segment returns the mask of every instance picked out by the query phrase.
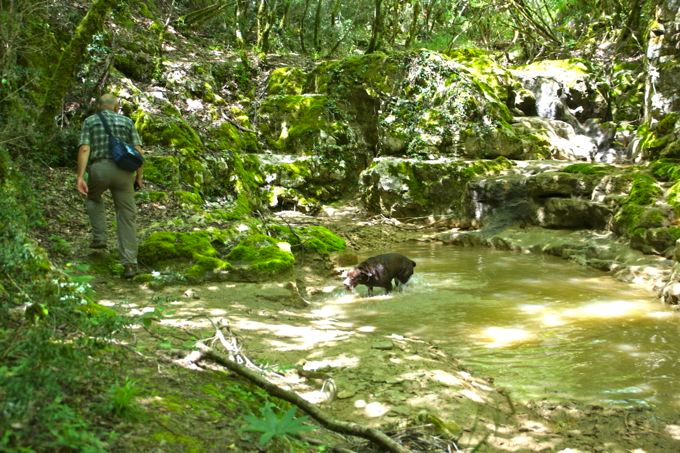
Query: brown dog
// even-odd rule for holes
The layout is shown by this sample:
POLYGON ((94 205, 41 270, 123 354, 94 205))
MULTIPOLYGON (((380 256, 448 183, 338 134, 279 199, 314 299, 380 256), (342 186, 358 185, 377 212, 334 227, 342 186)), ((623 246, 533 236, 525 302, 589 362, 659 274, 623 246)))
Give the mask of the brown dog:
POLYGON ((389 294, 393 288, 392 281, 394 280, 397 287, 407 283, 413 273, 413 269, 417 264, 401 254, 395 253, 388 253, 368 258, 359 264, 354 268, 348 271, 344 283, 346 289, 350 291, 360 283, 368 287, 368 295, 373 296, 373 287, 381 287, 385 289, 385 294, 389 294))

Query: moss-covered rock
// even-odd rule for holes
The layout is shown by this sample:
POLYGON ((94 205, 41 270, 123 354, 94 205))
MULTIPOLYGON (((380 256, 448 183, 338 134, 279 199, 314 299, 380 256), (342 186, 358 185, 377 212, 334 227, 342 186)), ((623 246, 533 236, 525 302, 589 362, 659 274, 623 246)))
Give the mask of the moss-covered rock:
POLYGON ((228 235, 225 231, 210 230, 208 231, 184 232, 172 232, 162 231, 153 233, 140 245, 138 257, 141 263, 151 267, 166 265, 184 268, 184 276, 193 281, 199 281, 210 277, 217 272, 230 269, 230 263, 222 259, 215 246, 222 246, 228 235))
POLYGON ((298 227, 278 225, 271 228, 276 236, 285 240, 292 245, 294 249, 300 248, 307 252, 325 254, 345 250, 346 244, 344 240, 323 226, 304 226, 298 227))
POLYGON ((323 144, 346 144, 351 133, 346 125, 341 121, 340 113, 333 100, 326 95, 314 94, 290 95, 271 96, 263 100, 258 111, 260 129, 272 149, 289 154, 309 154, 313 152, 314 147, 323 144))
POLYGON ((415 217, 429 217, 436 218, 442 216, 465 222, 469 221, 474 208, 468 186, 469 182, 476 178, 480 178, 500 173, 513 167, 513 162, 504 158, 481 161, 464 161, 449 159, 426 160, 385 157, 375 159, 373 163, 361 176, 361 196, 363 204, 369 212, 382 214, 398 218, 415 217))
POLYGON ((564 167, 561 171, 565 173, 572 173, 586 175, 600 175, 612 173, 616 168, 608 164, 596 163, 576 163, 564 167))
MULTIPOLYGON (((258 152, 260 147, 256 134, 251 129, 246 129, 246 125, 240 128, 234 123, 227 121, 221 123, 208 129, 206 135, 206 146, 213 150, 220 151, 251 152, 258 152)), ((242 122, 249 124, 246 120, 242 122)))
POLYGON ((656 204, 663 192, 653 177, 648 174, 641 173, 630 176, 632 181, 629 194, 623 201, 621 207, 614 217, 613 228, 616 233, 631 240, 631 245, 644 248, 644 240, 647 229, 659 228, 668 226, 673 215, 672 207, 656 204))
POLYGON ((175 191, 174 195, 183 207, 197 210, 203 205, 203 201, 202 197, 198 194, 192 192, 182 191, 175 191))
POLYGON ((291 270, 295 261, 290 244, 269 236, 261 234, 254 234, 240 241, 226 257, 229 262, 233 264, 236 278, 248 281, 267 279, 291 270))
POLYGON ((653 254, 664 255, 668 257, 673 257, 677 240, 680 239, 680 227, 672 226, 657 227, 647 228, 635 235, 631 239, 631 246, 646 253, 653 254))
POLYGON ((270 74, 267 81, 267 92, 271 95, 298 95, 302 94, 307 80, 307 76, 305 72, 298 68, 284 67, 273 70, 270 74))
POLYGON ((543 198, 559 196, 562 197, 590 197, 595 187, 602 177, 597 174, 589 174, 569 173, 561 171, 548 172, 540 173, 531 177, 527 180, 526 187, 528 194, 535 198, 543 198))
POLYGON ((174 189, 179 187, 180 178, 179 159, 173 156, 148 154, 145 158, 144 169, 144 178, 150 182, 162 187, 169 189, 174 189))
POLYGON ((661 181, 669 181, 674 182, 680 180, 680 160, 674 159, 660 159, 650 163, 650 171, 654 177, 661 181))
POLYGON ((547 199, 542 207, 538 210, 537 221, 540 226, 548 228, 571 229, 589 229, 602 230, 606 228, 611 218, 612 214, 611 210, 602 204, 579 198, 557 198, 553 197, 547 199))
POLYGON ((353 188, 355 182, 351 176, 353 172, 340 156, 319 155, 311 156, 300 156, 265 154, 256 156, 260 164, 260 170, 266 182, 264 189, 266 198, 270 207, 276 210, 301 208, 304 212, 314 212, 322 202, 330 202, 340 198, 348 193, 348 189, 353 188))

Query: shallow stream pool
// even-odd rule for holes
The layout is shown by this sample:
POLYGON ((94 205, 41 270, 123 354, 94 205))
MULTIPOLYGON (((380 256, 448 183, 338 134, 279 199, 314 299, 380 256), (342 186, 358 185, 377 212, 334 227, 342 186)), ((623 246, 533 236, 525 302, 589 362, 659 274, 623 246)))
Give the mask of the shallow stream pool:
MULTIPOLYGON (((628 406, 655 406, 660 413, 678 413, 680 401, 680 314, 658 302, 650 292, 616 280, 604 273, 556 258, 483 249, 459 248, 437 244, 409 244, 390 249, 407 255, 417 263, 415 274, 404 291, 385 297, 381 288, 376 288, 377 298, 334 296, 324 299, 323 304, 340 305, 340 318, 356 325, 371 326, 377 335, 395 333, 416 336, 431 341, 457 358, 476 375, 493 377, 497 386, 508 389, 515 399, 577 400, 595 404, 613 403, 628 406)), ((358 293, 365 296, 367 288, 359 286, 358 293)))

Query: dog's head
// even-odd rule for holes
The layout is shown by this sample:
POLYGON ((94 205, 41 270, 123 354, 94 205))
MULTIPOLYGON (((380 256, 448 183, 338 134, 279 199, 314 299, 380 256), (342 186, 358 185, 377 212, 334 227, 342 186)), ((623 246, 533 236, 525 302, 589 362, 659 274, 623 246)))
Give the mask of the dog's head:
POLYGON ((363 270, 358 268, 353 268, 345 273, 345 278, 343 282, 346 290, 351 291, 359 284, 363 283, 366 277, 363 270))

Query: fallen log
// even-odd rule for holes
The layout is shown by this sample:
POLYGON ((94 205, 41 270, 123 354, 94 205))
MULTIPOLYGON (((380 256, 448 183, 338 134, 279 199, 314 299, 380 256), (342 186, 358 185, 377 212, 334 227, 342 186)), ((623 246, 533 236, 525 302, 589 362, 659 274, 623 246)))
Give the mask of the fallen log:
MULTIPOLYGON (((359 425, 355 423, 339 421, 331 418, 318 408, 295 393, 284 389, 272 383, 253 370, 230 359, 215 351, 204 343, 199 341, 195 344, 200 354, 192 353, 190 360, 195 362, 204 359, 208 359, 226 368, 263 389, 273 396, 277 397, 295 405, 325 428, 338 433, 362 438, 372 442, 386 451, 397 453, 406 453, 410 451, 381 431, 376 429, 359 425)), ((222 333, 217 329, 221 334, 217 336, 225 347, 222 333)))

